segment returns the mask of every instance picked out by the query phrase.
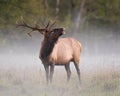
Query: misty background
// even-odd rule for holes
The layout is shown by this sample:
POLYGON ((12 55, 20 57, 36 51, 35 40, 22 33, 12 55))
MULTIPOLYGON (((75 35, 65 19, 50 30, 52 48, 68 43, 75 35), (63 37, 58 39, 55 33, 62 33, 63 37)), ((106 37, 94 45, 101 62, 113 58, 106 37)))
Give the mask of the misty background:
POLYGON ((32 33, 32 38, 27 35, 27 34, 30 30, 22 27, 16 28, 16 24, 15 26, 16 21, 20 22, 22 16, 27 23, 32 26, 34 26, 35 22, 38 22, 42 29, 48 22, 49 20, 52 24, 52 22, 56 21, 56 25, 52 28, 57 27, 65 27, 66 29, 66 34, 62 37, 72 37, 76 39, 81 42, 83 48, 82 49, 82 57, 86 57, 90 58, 92 56, 106 56, 110 57, 112 56, 118 58, 120 54, 120 10, 119 12, 120 6, 120 1, 118 0, 111 1, 107 0, 96 0, 98 1, 91 0, 85 1, 87 0, 72 0, 68 1, 58 0, 46 0, 35 0, 27 1, 12 0, 8 1, 6 0, 2 0, 4 1, 0 1, 0 51, 1 55, 5 54, 9 54, 13 56, 15 55, 13 54, 28 54, 32 55, 36 54, 37 55, 34 57, 39 57, 39 53, 41 41, 43 40, 43 36, 37 32, 32 33))
MULTIPOLYGON (((52 22, 56 21, 55 27, 54 25, 53 28, 58 27, 62 27, 66 28, 66 34, 61 37, 63 38, 68 37, 72 37, 78 40, 82 45, 82 49, 80 66, 81 72, 83 78, 83 82, 88 88, 88 86, 84 80, 89 79, 90 74, 94 74, 96 76, 92 80, 97 82, 96 85, 99 86, 96 78, 97 76, 100 80, 103 75, 104 77, 102 79, 107 78, 107 76, 114 76, 109 78, 114 81, 112 77, 117 77, 116 81, 115 86, 107 85, 103 84, 105 89, 114 92, 119 90, 120 86, 120 80, 119 82, 120 75, 118 75, 120 72, 120 0, 67 0, 69 1, 63 0, 5 0, 0 0, 0 81, 3 83, 0 83, 0 93, 3 96, 9 96, 10 93, 12 96, 16 96, 17 93, 19 93, 19 87, 17 92, 15 94, 12 87, 12 91, 8 91, 12 80, 14 85, 22 86, 20 90, 23 90, 20 94, 27 94, 26 96, 33 94, 30 96, 38 95, 39 93, 36 89, 44 94, 38 96, 48 96, 46 92, 51 94, 55 92, 50 93, 49 90, 51 89, 46 89, 44 87, 40 89, 35 87, 31 92, 27 90, 26 85, 23 84, 28 81, 30 82, 28 84, 35 82, 35 86, 39 85, 44 86, 43 83, 45 83, 45 74, 43 66, 39 58, 39 54, 41 43, 44 37, 38 32, 33 32, 31 38, 27 34, 30 30, 22 27, 16 28, 16 21, 20 21, 22 16, 29 25, 34 26, 36 21, 40 25, 42 29, 48 22, 48 21, 52 22), (43 90, 43 89, 45 89, 45 94, 43 90), (99 74, 101 77, 99 78, 99 74)), ((60 76, 66 76, 66 71, 65 73, 64 67, 59 67, 55 67, 55 72, 54 80, 56 80, 60 77, 56 78, 55 77, 60 76), (62 75, 60 74, 62 69, 62 75)), ((71 68, 73 75, 73 80, 75 84, 74 78, 78 79, 77 78, 75 69, 72 63, 71 68)), ((92 94, 91 95, 92 91, 88 92, 88 90, 84 92, 90 94, 84 96, 97 96, 92 94)), ((72 96, 70 92, 72 91, 68 89, 68 94, 63 96, 72 96)), ((63 90, 66 88, 60 89, 60 93, 58 92, 58 96, 62 94, 63 90)), ((54 86, 56 89, 56 94, 59 89, 54 86)), ((105 94, 105 96, 113 96, 109 94, 105 94)), ((120 92, 116 95, 115 96, 119 96, 120 92)), ((66 82, 62 80, 58 82, 66 82)), ((94 83, 90 83, 92 87, 94 83)), ((77 93, 76 96, 80 96, 77 93)), ((104 95, 100 95, 100 96, 104 96, 104 95)))

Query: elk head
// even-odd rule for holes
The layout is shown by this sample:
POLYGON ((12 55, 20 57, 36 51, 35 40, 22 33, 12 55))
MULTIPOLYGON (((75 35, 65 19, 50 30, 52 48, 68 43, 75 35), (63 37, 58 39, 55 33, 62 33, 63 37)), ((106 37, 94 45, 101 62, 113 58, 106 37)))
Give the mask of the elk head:
POLYGON ((66 33, 63 31, 66 29, 62 28, 54 28, 54 29, 47 31, 43 32, 44 36, 44 38, 50 41, 57 41, 60 36, 66 33))

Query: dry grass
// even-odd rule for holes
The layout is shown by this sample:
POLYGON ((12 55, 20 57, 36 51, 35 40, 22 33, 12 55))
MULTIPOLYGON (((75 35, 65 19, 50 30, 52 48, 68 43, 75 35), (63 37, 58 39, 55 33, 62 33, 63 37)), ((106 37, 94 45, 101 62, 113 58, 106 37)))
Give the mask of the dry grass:
POLYGON ((40 60, 36 58, 34 58, 38 56, 14 55, 13 57, 4 55, 5 58, 1 58, 3 57, 1 54, 0 65, 0 96, 120 96, 120 61, 118 57, 116 60, 116 57, 108 59, 108 57, 88 58, 81 58, 81 64, 80 69, 81 67, 81 72, 82 86, 79 86, 75 68, 71 65, 72 72, 72 76, 70 81, 68 84, 66 81, 66 73, 64 68, 62 67, 55 67, 55 73, 53 79, 53 83, 49 85, 46 85, 45 77, 45 73, 43 68, 40 64, 40 60), (6 58, 8 58, 7 60, 6 62, 6 58))
POLYGON ((91 74, 91 75, 87 73, 82 75, 82 88, 79 86, 76 74, 77 73, 73 72, 71 80, 69 83, 66 83, 66 74, 64 70, 62 69, 63 72, 60 71, 62 70, 55 70, 56 72, 54 75, 54 80, 53 84, 49 85, 46 85, 44 73, 44 71, 34 66, 33 66, 29 68, 23 68, 25 69, 19 68, 13 68, 7 69, 1 68, 0 71, 0 96, 120 96, 120 76, 119 71, 103 70, 96 72, 98 73, 91 74))

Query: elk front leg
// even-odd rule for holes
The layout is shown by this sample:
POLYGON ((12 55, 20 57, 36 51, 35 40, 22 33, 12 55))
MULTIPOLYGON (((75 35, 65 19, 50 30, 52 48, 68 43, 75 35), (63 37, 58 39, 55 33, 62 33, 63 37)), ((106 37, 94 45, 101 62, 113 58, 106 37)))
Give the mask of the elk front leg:
POLYGON ((54 71, 54 64, 51 64, 50 67, 50 81, 52 84, 52 80, 54 71))
POLYGON ((49 82, 49 65, 44 65, 44 66, 46 73, 46 81, 48 85, 49 82))

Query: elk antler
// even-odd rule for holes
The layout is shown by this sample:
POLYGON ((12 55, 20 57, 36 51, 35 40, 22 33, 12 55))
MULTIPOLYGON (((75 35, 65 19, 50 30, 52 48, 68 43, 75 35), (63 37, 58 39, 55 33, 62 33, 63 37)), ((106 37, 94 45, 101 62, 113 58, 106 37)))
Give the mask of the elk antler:
POLYGON ((32 35, 30 34, 34 31, 37 31, 41 33, 42 34, 44 33, 42 32, 48 31, 46 32, 51 32, 51 27, 57 22, 53 22, 50 26, 50 22, 48 22, 48 24, 44 27, 46 28, 40 29, 40 27, 37 22, 35 22, 35 26, 33 27, 27 24, 24 20, 22 16, 21 17, 21 22, 16 21, 16 27, 22 26, 25 27, 30 28, 32 30, 28 33, 27 33, 31 38, 32 35))
POLYGON ((50 22, 49 20, 45 28, 46 30, 51 31, 52 26, 57 22, 55 20, 50 26, 50 22))
POLYGON ((21 22, 20 24, 17 20, 16 23, 16 27, 22 26, 25 27, 32 29, 29 33, 26 33, 30 36, 32 35, 30 34, 34 31, 37 31, 41 33, 42 35, 44 30, 45 31, 47 29, 40 29, 39 25, 36 23, 38 22, 36 22, 34 27, 30 26, 24 21, 23 17, 21 17, 21 22))
POLYGON ((52 26, 57 22, 55 21, 49 26, 49 30, 51 30, 52 26))
POLYGON ((50 24, 50 23, 49 21, 45 28, 48 29, 48 28, 50 24))

